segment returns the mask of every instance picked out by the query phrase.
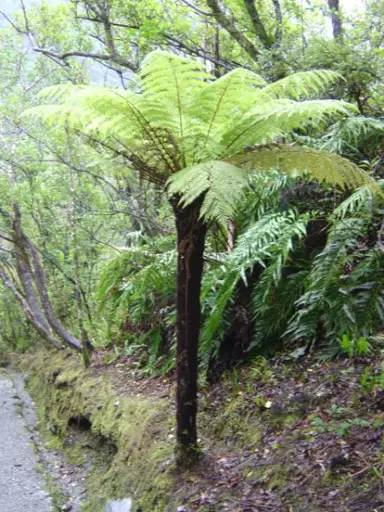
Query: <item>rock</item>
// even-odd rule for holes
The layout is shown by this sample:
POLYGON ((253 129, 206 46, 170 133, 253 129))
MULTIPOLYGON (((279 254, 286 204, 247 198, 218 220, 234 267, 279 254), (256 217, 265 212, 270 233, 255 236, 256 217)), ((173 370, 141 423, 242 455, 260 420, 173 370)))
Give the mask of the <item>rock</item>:
POLYGON ((117 501, 108 501, 105 507, 104 512, 132 512, 132 500, 130 498, 126 499, 117 501))

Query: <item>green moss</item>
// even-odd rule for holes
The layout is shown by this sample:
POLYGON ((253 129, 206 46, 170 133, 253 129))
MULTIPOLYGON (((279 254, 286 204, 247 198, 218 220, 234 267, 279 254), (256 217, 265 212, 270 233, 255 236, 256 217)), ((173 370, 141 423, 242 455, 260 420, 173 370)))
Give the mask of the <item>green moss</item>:
POLYGON ((258 445, 263 435, 264 428, 260 421, 260 419, 254 411, 249 410, 249 407, 243 394, 240 394, 229 401, 228 405, 221 411, 216 411, 216 415, 213 422, 209 410, 206 411, 202 410, 199 419, 199 431, 203 432, 205 436, 215 439, 215 443, 218 445, 222 444, 226 446, 240 447, 246 447, 251 448, 258 445))
MULTIPOLYGON (((138 502, 144 511, 163 512, 169 503, 169 496, 173 496, 174 479, 169 462, 173 452, 173 442, 168 437, 171 423, 169 403, 165 400, 120 396, 103 377, 96 377, 88 370, 84 370, 74 357, 64 357, 60 354, 38 353, 28 358, 23 364, 32 373, 27 385, 38 405, 39 420, 55 426, 59 435, 57 443, 62 443, 68 432, 68 424, 71 419, 85 417, 91 422, 91 434, 105 448, 103 457, 95 464, 88 482, 89 494, 92 498, 83 510, 95 512, 103 509, 103 502, 110 497, 115 499, 138 495, 138 502)), ((84 462, 83 445, 66 448, 68 459, 76 463, 84 462)))

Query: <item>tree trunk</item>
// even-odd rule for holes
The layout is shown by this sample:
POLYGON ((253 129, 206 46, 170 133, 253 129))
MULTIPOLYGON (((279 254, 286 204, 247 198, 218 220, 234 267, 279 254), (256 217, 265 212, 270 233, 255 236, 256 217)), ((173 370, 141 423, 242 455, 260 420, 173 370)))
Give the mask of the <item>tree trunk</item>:
POLYGON ((38 298, 35 291, 32 273, 28 256, 25 250, 23 241, 24 235, 21 226, 21 214, 18 204, 14 203, 13 207, 14 213, 13 226, 13 237, 15 250, 16 270, 23 288, 26 300, 38 324, 46 331, 52 335, 51 328, 47 320, 41 310, 38 298))
POLYGON ((61 349, 63 348, 58 342, 55 338, 50 330, 46 328, 45 324, 41 323, 40 315, 36 315, 36 311, 33 311, 30 305, 18 291, 8 276, 3 268, 0 268, 0 278, 8 289, 11 290, 15 297, 18 301, 27 317, 28 320, 35 329, 41 336, 45 340, 53 345, 57 348, 61 349))
POLYGON ((342 34, 342 23, 341 21, 339 0, 328 0, 328 4, 329 8, 331 11, 331 16, 333 31, 333 35, 335 39, 341 38, 342 34))
POLYGON ((172 198, 172 204, 176 219, 178 260, 177 273, 177 290, 176 294, 177 320, 177 418, 177 462, 181 465, 185 466, 193 462, 198 455, 197 446, 197 431, 196 426, 197 404, 198 352, 198 345, 201 315, 200 294, 203 269, 203 257, 207 227, 199 218, 202 199, 198 199, 191 205, 183 209, 177 205, 179 198, 172 198))
POLYGON ((52 329, 67 345, 81 352, 83 348, 82 345, 77 338, 72 335, 61 323, 54 313, 52 307, 49 296, 45 278, 45 274, 40 262, 39 256, 35 247, 29 239, 24 234, 24 242, 26 245, 26 249, 30 254, 33 263, 35 282, 41 301, 42 306, 49 324, 52 329))
POLYGON ((23 232, 21 221, 21 214, 18 206, 15 202, 14 207, 15 216, 13 224, 14 242, 16 258, 17 271, 25 293, 25 299, 31 310, 35 319, 35 324, 29 319, 34 326, 39 325, 38 331, 41 335, 41 329, 44 329, 53 340, 54 338, 53 332, 62 339, 69 346, 79 351, 83 349, 82 344, 68 331, 64 327, 54 314, 51 305, 45 280, 44 270, 41 265, 38 254, 36 249, 23 232), (40 303, 35 291, 34 282, 38 292, 44 312, 41 311, 40 303))
POLYGON ((229 33, 229 34, 239 45, 252 59, 255 62, 257 62, 261 52, 254 45, 236 26, 226 15, 225 11, 220 7, 218 0, 206 0, 208 6, 211 10, 214 17, 217 23, 225 30, 229 33))
POLYGON ((83 363, 86 368, 90 366, 91 360, 90 348, 92 347, 84 324, 83 309, 81 290, 81 283, 80 262, 78 246, 76 215, 77 201, 75 185, 75 180, 72 165, 72 158, 71 145, 68 126, 66 126, 67 148, 69 179, 71 198, 70 221, 72 232, 73 260, 74 264, 75 286, 75 296, 76 300, 78 321, 82 348, 83 363))

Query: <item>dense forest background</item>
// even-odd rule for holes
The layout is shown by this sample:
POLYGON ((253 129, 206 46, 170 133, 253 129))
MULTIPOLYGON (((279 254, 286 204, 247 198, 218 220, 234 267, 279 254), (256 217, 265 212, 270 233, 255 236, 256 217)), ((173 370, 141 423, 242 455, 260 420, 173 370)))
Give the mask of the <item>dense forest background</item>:
MULTIPOLYGON (((74 0, 67 2, 7 2, 1 6, 0 53, 0 350, 22 352, 41 343, 59 346, 65 344, 81 352, 87 364, 95 347, 97 364, 114 364, 122 359, 131 361, 131 376, 173 375, 176 363, 176 313, 177 235, 169 189, 162 177, 148 179, 148 169, 154 169, 153 150, 129 118, 120 119, 120 106, 101 94, 85 129, 71 120, 89 115, 75 109, 82 100, 71 96, 71 90, 97 86, 140 96, 145 75, 138 76, 147 56, 157 49, 196 63, 204 69, 206 82, 225 84, 225 77, 235 71, 253 73, 270 96, 282 103, 267 112, 252 112, 263 120, 262 130, 244 145, 244 154, 258 149, 272 151, 274 159, 265 156, 248 166, 247 176, 227 178, 217 170, 205 216, 206 239, 200 300, 201 316, 194 328, 200 332, 198 351, 200 385, 217 380, 223 371, 260 356, 268 357, 282 351, 296 358, 313 351, 324 359, 371 354, 380 346, 384 324, 384 259, 381 235, 383 229, 384 139, 384 6, 381 0, 354 3, 347 0, 200 0, 196 1, 74 0), (72 113, 54 109, 70 97, 72 113), (273 151, 282 145, 288 148, 285 161, 273 151), (303 107, 305 99, 335 103, 310 104, 303 107), (301 110, 294 110, 290 102, 303 102, 301 110), (147 152, 138 165, 139 151, 147 152), (230 193, 238 186, 242 194, 230 193), (135 147, 135 160, 128 148, 135 147)), ((236 114, 246 95, 247 78, 241 78, 230 90, 230 105, 216 122, 222 130, 236 127, 236 114)), ((188 204, 208 191, 190 181, 172 189, 188 204)), ((165 68, 155 79, 158 94, 172 78, 165 68)), ((180 84, 186 106, 193 86, 180 84)), ((164 111, 154 108, 151 114, 155 124, 164 111)), ((195 72, 191 63, 182 80, 195 72)), ((202 108, 209 95, 200 99, 202 108)), ((202 174, 195 181, 209 179, 202 174)))

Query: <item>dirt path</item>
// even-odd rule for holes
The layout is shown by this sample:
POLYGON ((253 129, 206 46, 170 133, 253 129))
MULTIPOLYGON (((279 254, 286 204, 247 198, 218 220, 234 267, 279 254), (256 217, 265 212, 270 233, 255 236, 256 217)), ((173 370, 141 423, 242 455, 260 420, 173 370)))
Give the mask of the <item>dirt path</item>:
POLYGON ((42 477, 36 469, 37 459, 30 439, 31 435, 25 427, 24 420, 20 413, 21 403, 11 380, 4 375, 0 375, 0 512, 48 512, 52 510, 51 499, 44 489, 44 482, 42 477))

